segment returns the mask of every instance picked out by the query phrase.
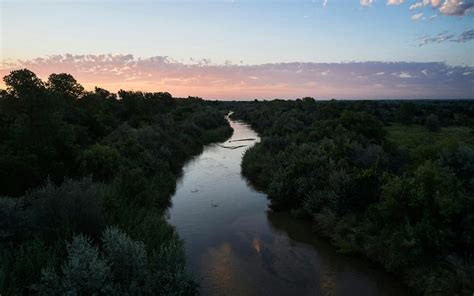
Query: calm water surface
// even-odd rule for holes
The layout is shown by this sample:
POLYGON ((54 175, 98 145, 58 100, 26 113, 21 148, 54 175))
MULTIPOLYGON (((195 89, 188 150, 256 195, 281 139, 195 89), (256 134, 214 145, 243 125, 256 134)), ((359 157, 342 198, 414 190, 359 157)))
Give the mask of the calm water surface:
POLYGON ((404 295, 408 292, 395 279, 364 261, 337 254, 334 249, 325 242, 315 237, 307 223, 291 219, 284 213, 269 212, 267 196, 253 189, 241 175, 240 162, 245 151, 259 140, 258 135, 247 125, 241 122, 230 120, 231 125, 234 130, 233 136, 225 142, 208 146, 204 149, 203 153, 187 163, 184 168, 184 174, 178 183, 169 213, 169 222, 177 227, 180 237, 184 240, 189 271, 200 281, 202 295, 398 295, 404 295), (256 140, 235 141, 235 140, 253 138, 256 140), (246 146, 234 149, 228 147, 246 146))

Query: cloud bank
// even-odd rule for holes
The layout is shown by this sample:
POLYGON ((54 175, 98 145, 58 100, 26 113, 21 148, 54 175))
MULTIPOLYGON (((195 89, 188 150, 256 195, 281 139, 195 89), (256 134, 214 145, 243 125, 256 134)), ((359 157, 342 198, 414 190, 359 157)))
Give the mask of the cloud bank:
POLYGON ((469 41, 474 40, 474 30, 467 30, 462 33, 458 36, 457 37, 453 34, 441 33, 435 36, 425 36, 417 40, 419 41, 418 45, 421 46, 430 44, 434 43, 453 42, 460 43, 464 43, 469 41))
POLYGON ((136 58, 132 55, 77 55, 65 54, 1 64, 0 75, 5 76, 13 69, 28 68, 45 80, 49 74, 65 72, 71 74, 88 89, 98 86, 114 91, 121 89, 151 91, 167 91, 178 97, 199 96, 208 99, 255 99, 292 98, 311 96, 321 99, 410 99, 428 98, 441 99, 474 98, 474 67, 450 66, 444 63, 418 63, 406 62, 390 63, 382 62, 304 63, 300 62, 248 65, 227 63, 222 65, 213 64, 207 59, 185 63, 162 56, 146 58, 136 58))
MULTIPOLYGON (((425 6, 430 6, 435 9, 437 9, 440 15, 453 16, 461 17, 469 15, 474 7, 474 0, 443 0, 445 1, 439 0, 422 0, 424 1, 419 1, 409 6, 409 10, 414 10, 419 9, 425 6)), ((404 1, 402 1, 397 4, 400 4, 404 1)))
MULTIPOLYGON (((470 14, 474 7, 474 0, 420 0, 416 2, 409 5, 409 10, 414 10, 419 9, 425 6, 430 6, 438 10, 441 15, 462 17, 470 14)), ((398 6, 404 4, 406 0, 386 0, 386 6, 398 6)), ((360 0, 360 5, 364 7, 371 6, 376 0, 360 0)), ((323 6, 327 6, 329 0, 323 0, 323 6)), ((418 20, 416 16, 414 20, 418 20)))

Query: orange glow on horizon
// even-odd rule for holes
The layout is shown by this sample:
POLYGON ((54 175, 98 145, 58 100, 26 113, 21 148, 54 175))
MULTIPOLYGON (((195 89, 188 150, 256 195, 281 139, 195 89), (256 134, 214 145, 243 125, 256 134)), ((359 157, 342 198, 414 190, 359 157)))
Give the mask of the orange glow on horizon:
MULTIPOLYGON (((197 96, 206 99, 292 99, 310 96, 319 99, 386 99, 409 98, 468 98, 473 95, 474 71, 472 67, 449 66, 443 63, 386 63, 382 62, 348 63, 282 63, 255 65, 235 65, 231 64, 215 65, 200 61, 193 64, 185 64, 171 60, 166 57, 152 57, 138 60, 131 55, 84 55, 76 56, 67 54, 10 63, 3 63, 0 67, 0 76, 4 76, 14 69, 28 68, 45 81, 51 73, 69 73, 88 90, 92 90, 97 86, 116 93, 119 89, 149 92, 169 92, 175 97, 197 96)), ((0 82, 0 87, 5 88, 4 82, 0 82)))

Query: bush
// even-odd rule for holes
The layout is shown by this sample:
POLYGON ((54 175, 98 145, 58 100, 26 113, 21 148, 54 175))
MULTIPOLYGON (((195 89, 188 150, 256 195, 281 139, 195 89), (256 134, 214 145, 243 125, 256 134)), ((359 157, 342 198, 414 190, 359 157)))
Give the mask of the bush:
POLYGON ((373 219, 371 224, 380 226, 377 232, 378 240, 386 242, 384 248, 391 254, 399 254, 391 262, 397 262, 398 268, 402 268, 404 262, 408 265, 413 266, 427 258, 434 255, 445 256, 455 251, 455 246, 461 244, 463 231, 462 222, 467 216, 465 205, 468 201, 462 191, 460 183, 452 173, 435 163, 428 162, 418 168, 412 177, 395 177, 384 186, 381 201, 372 210, 373 219), (396 224, 392 221, 401 221, 396 224))
POLYGON ((91 178, 87 178, 76 181, 66 179, 64 183, 57 187, 49 181, 42 187, 24 196, 25 202, 32 205, 28 209, 32 218, 31 230, 35 233, 39 233, 44 237, 49 239, 67 237, 71 235, 80 233, 88 235, 94 238, 98 238, 104 227, 105 223, 102 205, 102 196, 99 185, 92 183, 91 178))
POLYGON ((439 131, 441 127, 441 125, 437 116, 433 114, 430 114, 425 120, 425 125, 430 131, 435 132, 439 131))
POLYGON ((81 157, 80 164, 83 175, 92 175, 95 180, 102 181, 106 181, 111 179, 113 175, 117 172, 119 165, 119 161, 120 155, 118 151, 114 148, 109 146, 98 144, 96 144, 84 151, 81 157))
POLYGON ((451 169, 456 175, 464 184, 469 190, 474 191, 474 150, 473 148, 463 145, 454 149, 448 150, 443 152, 440 157, 441 164, 451 169))
POLYGON ((63 265, 61 269, 61 274, 58 275, 53 268, 43 270, 40 284, 36 288, 39 295, 111 295, 115 292, 111 280, 112 276, 110 267, 106 261, 100 256, 97 247, 93 247, 90 239, 82 235, 73 238, 72 242, 68 244, 67 249, 68 255, 67 260, 63 265))
POLYGON ((143 242, 133 241, 123 232, 116 228, 107 228, 102 235, 102 248, 104 256, 109 263, 113 277, 116 292, 120 291, 120 294, 138 295, 139 294, 147 294, 151 291, 146 291, 151 287, 147 287, 149 278, 149 270, 147 256, 143 242))
POLYGON ((25 229, 28 222, 27 217, 22 205, 22 201, 15 198, 5 197, 0 197, 0 241, 6 241, 18 239, 18 237, 25 229))
MULTIPOLYGON (((41 282, 35 287, 40 295, 62 295, 66 294, 79 295, 195 295, 197 291, 196 286, 182 270, 174 272, 169 269, 161 270, 160 264, 150 264, 148 255, 142 242, 133 241, 129 236, 117 228, 112 227, 105 230, 102 236, 102 251, 92 244, 91 240, 82 235, 74 237, 67 247, 68 256, 59 273, 51 268, 44 269, 42 273, 41 282)), ((169 256, 167 248, 163 248, 158 257, 162 258, 161 262, 166 261, 169 256)))
POLYGON ((0 247, 0 290, 2 294, 9 295, 27 295, 32 294, 32 284, 39 282, 41 275, 41 270, 49 266, 55 266, 59 264, 63 248, 62 242, 53 244, 48 246, 39 239, 31 239, 22 242, 18 247, 12 243, 3 243, 0 247))
POLYGON ((67 179, 62 185, 56 186, 49 180, 44 186, 30 192, 21 197, 15 199, 6 197, 0 199, 0 232, 2 240, 18 240, 32 236, 38 236, 48 241, 81 233, 89 235, 95 238, 99 236, 105 224, 102 206, 102 196, 99 185, 92 183, 90 178, 75 181, 67 179))

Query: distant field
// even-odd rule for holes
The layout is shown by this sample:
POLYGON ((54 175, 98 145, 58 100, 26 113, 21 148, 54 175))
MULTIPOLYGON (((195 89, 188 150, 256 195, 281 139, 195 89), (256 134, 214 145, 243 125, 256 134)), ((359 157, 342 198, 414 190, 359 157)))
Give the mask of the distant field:
POLYGON ((441 151, 454 147, 459 144, 465 144, 473 148, 474 148, 474 129, 469 127, 462 126, 444 127, 438 132, 432 132, 422 125, 410 125, 394 124, 386 128, 388 134, 388 138, 402 147, 408 149, 411 157, 415 160, 420 160, 428 158, 432 159, 436 159, 441 151))

